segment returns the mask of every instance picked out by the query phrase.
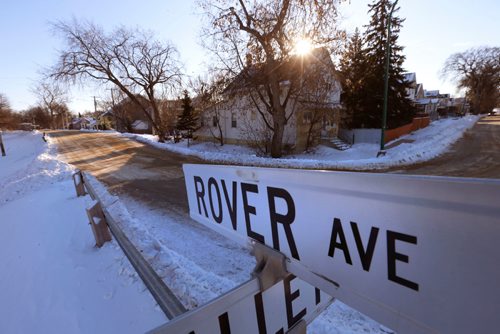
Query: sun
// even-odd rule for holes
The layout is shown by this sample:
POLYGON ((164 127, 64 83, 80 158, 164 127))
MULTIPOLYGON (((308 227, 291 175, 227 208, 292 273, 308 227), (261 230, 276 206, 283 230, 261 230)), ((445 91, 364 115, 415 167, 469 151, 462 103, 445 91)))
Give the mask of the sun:
POLYGON ((299 38, 295 43, 294 52, 300 56, 304 56, 308 54, 312 51, 313 48, 311 40, 306 38, 299 38))

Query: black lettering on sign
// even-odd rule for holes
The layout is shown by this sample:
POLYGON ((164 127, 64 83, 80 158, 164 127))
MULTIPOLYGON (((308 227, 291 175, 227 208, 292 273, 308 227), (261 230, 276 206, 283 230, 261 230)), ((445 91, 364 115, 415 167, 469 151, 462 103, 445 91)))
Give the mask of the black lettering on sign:
POLYGON ((219 224, 222 222, 223 217, 222 208, 222 204, 220 191, 218 185, 216 181, 213 177, 210 177, 208 181, 208 189, 209 201, 212 215, 215 221, 219 224), (215 190, 217 197, 218 214, 216 214, 214 207, 214 203, 212 189, 216 189, 215 190))
POLYGON ((358 251, 362 265, 362 266, 365 271, 369 271, 371 264, 375 248, 377 238, 379 230, 380 229, 376 227, 372 227, 370 233, 368 244, 365 251, 358 228, 357 223, 351 221, 351 227, 358 251))
POLYGON ((317 288, 315 288, 315 305, 316 305, 320 304, 321 300, 321 290, 317 288))
POLYGON ((220 334, 231 334, 231 332, 229 322, 228 313, 226 312, 224 313, 218 317, 219 323, 220 334))
POLYGON ((265 242, 264 236, 253 231, 251 227, 250 214, 256 215, 256 208, 248 204, 248 199, 247 192, 258 193, 258 188, 256 184, 241 183, 242 196, 243 202, 243 208, 244 210, 246 227, 248 236, 264 244, 265 242))
POLYGON ((226 203, 231 221, 233 229, 234 230, 236 231, 237 227, 237 183, 233 181, 232 184, 232 203, 229 197, 227 188, 224 180, 221 180, 221 183, 226 203))
POLYGON ((204 199, 205 192, 204 185, 202 179, 198 176, 194 176, 195 189, 196 193, 197 200, 199 212, 200 216, 202 214, 201 209, 200 200, 203 205, 205 215, 208 219, 208 214, 206 206, 204 199), (200 188, 198 188, 198 185, 200 185, 200 188))
POLYGON ((292 198, 289 192, 281 188, 268 187, 267 189, 270 214, 270 219, 272 231, 273 243, 273 248, 280 251, 279 237, 278 232, 278 223, 282 224, 284 229, 287 240, 293 258, 300 260, 300 259, 291 229, 291 225, 294 221, 295 217, 295 206, 292 198), (287 210, 286 214, 276 213, 276 207, 275 198, 280 198, 286 201, 287 206, 287 210))
POLYGON ((283 281, 284 285, 285 298, 286 310, 287 316, 288 328, 290 328, 302 319, 306 314, 306 307, 300 311, 294 317, 293 306, 293 301, 300 296, 300 291, 298 289, 291 293, 291 281, 296 277, 291 274, 285 277, 283 281))
POLYGON ((334 217, 332 231, 328 255, 333 258, 336 247, 337 248, 343 251, 346 263, 352 265, 352 263, 348 247, 345 236, 340 219, 334 217), (340 242, 337 242, 337 238, 340 238, 340 242))
POLYGON ((409 263, 409 258, 407 255, 396 252, 396 240, 405 242, 413 244, 417 244, 417 238, 414 236, 387 230, 387 251, 388 273, 388 279, 392 281, 419 292, 419 285, 416 283, 401 277, 397 276, 396 271, 396 261, 398 260, 402 262, 409 263))
POLYGON ((254 296, 254 297, 257 319, 259 334, 267 334, 264 309, 262 295, 261 291, 254 296))

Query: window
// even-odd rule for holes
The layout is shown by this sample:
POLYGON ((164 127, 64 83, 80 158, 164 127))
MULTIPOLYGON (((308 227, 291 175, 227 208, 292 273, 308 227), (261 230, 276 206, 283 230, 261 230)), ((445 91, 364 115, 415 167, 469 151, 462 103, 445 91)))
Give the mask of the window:
POLYGON ((234 113, 231 113, 231 126, 232 128, 236 128, 237 126, 236 113, 232 112, 234 113))
POLYGON ((303 118, 303 122, 304 124, 308 124, 312 122, 312 113, 309 111, 305 112, 304 111, 303 118))
POLYGON ((218 118, 215 114, 212 119, 213 127, 217 127, 218 123, 218 118))

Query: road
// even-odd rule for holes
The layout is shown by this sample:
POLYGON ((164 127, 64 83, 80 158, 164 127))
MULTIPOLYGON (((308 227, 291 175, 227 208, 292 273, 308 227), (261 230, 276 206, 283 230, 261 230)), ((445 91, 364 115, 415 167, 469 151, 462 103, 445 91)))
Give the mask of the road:
POLYGON ((465 133, 463 137, 454 144, 448 152, 437 158, 426 162, 402 168, 392 169, 385 172, 392 172, 409 174, 450 176, 484 178, 495 178, 500 179, 500 116, 488 116, 479 120, 474 127, 465 133))
MULTIPOLYGON (((94 133, 75 131, 55 131, 50 134, 56 141, 59 152, 64 160, 82 170, 90 172, 108 187, 113 194, 125 194, 155 208, 173 210, 185 214, 187 210, 187 200, 182 169, 183 163, 203 163, 201 159, 181 155, 159 149, 122 137, 107 133, 94 133)), ((500 116, 489 116, 483 118, 457 142, 452 146, 451 150, 440 157, 427 162, 388 170, 383 172, 429 175, 489 178, 500 178, 500 116)))
POLYGON ((75 131, 57 131, 49 134, 56 140, 59 153, 65 162, 69 163, 84 171, 90 172, 108 187, 111 192, 116 195, 125 194, 145 204, 158 209, 168 208, 168 211, 187 212, 187 199, 182 168, 183 163, 201 163, 202 161, 196 158, 181 155, 162 150, 110 133, 95 133, 75 131))

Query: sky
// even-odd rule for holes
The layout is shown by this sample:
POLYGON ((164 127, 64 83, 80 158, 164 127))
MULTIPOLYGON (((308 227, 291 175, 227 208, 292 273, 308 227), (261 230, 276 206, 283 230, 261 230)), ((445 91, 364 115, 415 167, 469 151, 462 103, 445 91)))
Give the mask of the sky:
MULTIPOLYGON (((210 53, 201 47, 200 36, 202 17, 194 0, 171 1, 161 0, 76 0, 2 0, 0 4, 0 92, 6 95, 14 110, 21 110, 37 104, 36 95, 31 91, 42 68, 53 65, 56 60, 57 50, 64 46, 51 29, 50 23, 74 18, 89 20, 104 27, 107 32, 118 26, 139 27, 153 31, 160 40, 172 42, 178 49, 186 74, 193 76, 204 73, 210 53)), ((432 90, 438 89, 442 92, 457 95, 454 84, 443 80, 439 73, 447 57, 456 52, 460 52, 472 47, 485 46, 500 46, 500 1, 496 0, 399 0, 399 16, 406 19, 400 34, 399 44, 405 47, 406 62, 404 66, 407 71, 416 73, 418 82, 423 84, 425 89, 432 90)), ((341 6, 341 26, 349 32, 368 23, 367 6, 372 1, 360 0, 350 0, 341 6)), ((93 109, 93 95, 102 100, 110 94, 105 88, 90 84, 85 87, 72 89, 69 106, 74 113, 93 109)))

